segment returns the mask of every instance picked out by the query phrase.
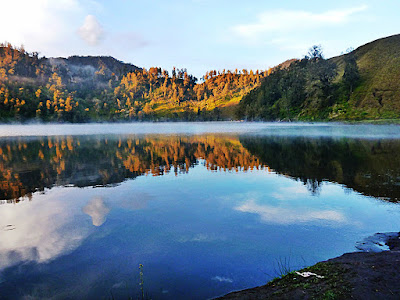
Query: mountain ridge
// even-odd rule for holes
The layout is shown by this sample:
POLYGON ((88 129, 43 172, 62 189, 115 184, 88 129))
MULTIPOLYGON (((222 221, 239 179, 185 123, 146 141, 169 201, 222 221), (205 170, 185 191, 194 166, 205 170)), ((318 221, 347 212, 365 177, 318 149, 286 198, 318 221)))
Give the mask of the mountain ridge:
POLYGON ((355 120, 398 119, 400 115, 400 34, 373 41, 361 46, 349 53, 328 59, 323 58, 321 50, 315 46, 308 57, 301 59, 290 59, 273 68, 265 70, 211 70, 205 74, 200 82, 185 69, 173 69, 171 73, 158 67, 153 67, 147 70, 129 63, 125 63, 110 56, 39 57, 37 52, 28 53, 22 48, 14 48, 9 44, 0 44, 0 122, 30 120, 71 122, 137 120, 209 120, 232 119, 259 120, 330 120, 334 121, 355 120))

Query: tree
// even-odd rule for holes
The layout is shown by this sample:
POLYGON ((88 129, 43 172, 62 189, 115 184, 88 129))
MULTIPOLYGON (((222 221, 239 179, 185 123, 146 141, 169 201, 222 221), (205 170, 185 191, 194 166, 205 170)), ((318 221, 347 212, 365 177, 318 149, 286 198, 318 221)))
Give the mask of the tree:
POLYGON ((320 45, 314 45, 310 48, 309 49, 307 55, 306 54, 305 58, 311 60, 324 59, 323 55, 322 46, 320 45))
POLYGON ((325 107, 331 105, 333 100, 333 90, 334 86, 332 84, 333 80, 337 74, 336 64, 328 60, 320 59, 322 60, 315 60, 310 62, 308 69, 308 75, 310 83, 308 89, 308 93, 311 98, 316 98, 320 100, 322 107, 325 107))
POLYGON ((345 67, 343 78, 343 82, 345 86, 349 88, 349 92, 352 93, 353 91, 354 86, 356 85, 360 78, 358 66, 355 58, 354 55, 346 55, 344 59, 346 64, 345 67))

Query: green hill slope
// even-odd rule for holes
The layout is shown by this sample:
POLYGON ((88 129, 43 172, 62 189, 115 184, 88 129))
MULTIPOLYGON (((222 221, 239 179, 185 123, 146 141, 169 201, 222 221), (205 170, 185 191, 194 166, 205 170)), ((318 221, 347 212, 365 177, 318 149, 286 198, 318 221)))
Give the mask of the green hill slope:
POLYGON ((301 120, 352 120, 400 118, 400 34, 371 42, 358 48, 351 53, 325 60, 319 57, 304 59, 291 65, 288 69, 273 73, 263 81, 259 88, 254 90, 244 97, 238 108, 238 117, 250 119, 286 120, 290 119, 301 120))
POLYGON ((396 35, 387 38, 381 39, 358 48, 354 53, 361 76, 361 82, 349 100, 349 104, 358 112, 363 112, 369 118, 398 118, 400 110, 400 35, 396 35))

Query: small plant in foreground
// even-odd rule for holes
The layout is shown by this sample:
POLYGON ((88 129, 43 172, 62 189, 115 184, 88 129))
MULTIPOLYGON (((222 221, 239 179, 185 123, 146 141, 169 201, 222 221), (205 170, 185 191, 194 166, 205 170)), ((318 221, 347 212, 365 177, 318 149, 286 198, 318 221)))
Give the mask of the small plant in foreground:
POLYGON ((143 270, 143 265, 141 264, 139 264, 139 270, 140 282, 139 282, 141 293, 141 300, 144 300, 145 296, 144 298, 144 287, 143 270))

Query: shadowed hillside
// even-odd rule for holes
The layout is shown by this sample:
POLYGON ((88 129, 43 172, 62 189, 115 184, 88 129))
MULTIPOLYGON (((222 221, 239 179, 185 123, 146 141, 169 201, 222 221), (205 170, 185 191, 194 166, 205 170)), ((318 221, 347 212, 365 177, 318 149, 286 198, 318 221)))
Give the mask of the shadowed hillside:
MULTIPOLYGON (((369 43, 357 49, 348 55, 355 58, 360 72, 360 82, 350 97, 348 102, 349 106, 353 108, 345 112, 342 118, 361 115, 367 118, 398 118, 400 110, 400 35, 396 35, 369 43)), ((346 59, 345 57, 331 59, 336 60, 343 65, 346 59)))
POLYGON ((350 53, 325 60, 319 47, 311 48, 308 57, 293 63, 289 68, 275 72, 265 79, 260 86, 245 96, 237 111, 238 117, 248 119, 279 120, 353 120, 376 119, 391 119, 398 118, 400 114, 400 34, 375 41, 360 47, 350 53))

